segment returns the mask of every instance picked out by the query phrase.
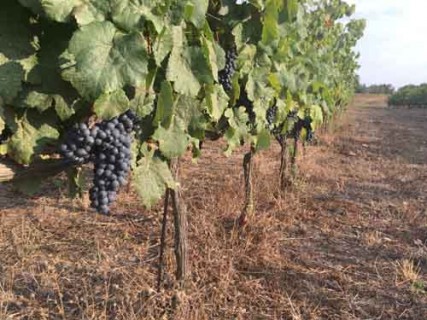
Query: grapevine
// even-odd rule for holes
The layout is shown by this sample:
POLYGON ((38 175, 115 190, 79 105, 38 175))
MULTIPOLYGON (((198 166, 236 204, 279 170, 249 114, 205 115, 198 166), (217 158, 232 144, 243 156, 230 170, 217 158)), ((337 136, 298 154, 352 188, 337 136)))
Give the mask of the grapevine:
MULTIPOLYGON (((295 155, 301 137, 309 141, 317 129, 329 121, 348 104, 353 94, 357 82, 358 54, 353 50, 363 33, 365 21, 351 18, 355 8, 342 0, 234 1, 205 0, 137 1, 77 1, 15 0, 2 0, 0 14, 0 157, 25 168, 46 159, 57 159, 74 168, 93 164, 94 176, 89 193, 92 207, 102 214, 109 214, 120 187, 129 181, 145 206, 152 207, 166 194, 170 194, 177 221, 186 221, 180 196, 177 170, 170 167, 189 151, 195 158, 201 156, 203 141, 210 139, 224 139, 226 146, 225 155, 229 155, 244 144, 250 150, 244 158, 246 184, 251 185, 252 160, 256 152, 268 148, 271 140, 277 139, 285 151, 289 140, 295 140, 295 155)), ((185 237, 178 236, 181 247, 180 260, 185 261, 185 237)), ((71 171, 70 178, 75 182, 79 170, 71 171)), ((246 199, 245 207, 255 208, 251 199, 246 199)), ((40 187, 41 180, 30 183, 33 188, 40 187)), ((252 189, 245 193, 252 197, 252 189)))

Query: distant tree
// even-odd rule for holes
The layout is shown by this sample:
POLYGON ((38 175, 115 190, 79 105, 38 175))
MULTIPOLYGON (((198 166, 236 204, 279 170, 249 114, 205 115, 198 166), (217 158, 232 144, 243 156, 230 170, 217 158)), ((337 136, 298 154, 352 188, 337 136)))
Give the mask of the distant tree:
POLYGON ((388 102, 389 106, 396 106, 419 107, 427 107, 427 83, 417 85, 407 85, 402 87, 393 94, 389 98, 388 102))

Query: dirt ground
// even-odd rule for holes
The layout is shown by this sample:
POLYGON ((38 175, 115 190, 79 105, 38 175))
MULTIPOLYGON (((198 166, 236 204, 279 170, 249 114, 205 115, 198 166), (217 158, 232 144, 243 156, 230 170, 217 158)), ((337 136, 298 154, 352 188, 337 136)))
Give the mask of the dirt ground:
POLYGON ((182 179, 183 195, 188 209, 191 277, 185 294, 173 290, 174 264, 172 228, 169 224, 166 260, 166 278, 161 292, 156 292, 156 274, 162 207, 161 203, 150 210, 144 209, 132 191, 123 190, 112 217, 97 216, 87 208, 87 201, 67 200, 63 176, 47 183, 39 194, 31 198, 17 194, 8 186, 0 186, 0 319, 251 319, 427 319, 427 109, 391 109, 386 107, 384 97, 369 95, 357 97, 351 107, 326 131, 319 134, 319 143, 308 147, 298 161, 300 177, 287 192, 279 195, 278 187, 279 149, 277 145, 257 155, 255 165, 256 219, 243 230, 234 229, 232 221, 239 215, 243 202, 242 151, 229 158, 224 157, 218 144, 207 144, 204 156, 195 164, 185 160, 182 179))

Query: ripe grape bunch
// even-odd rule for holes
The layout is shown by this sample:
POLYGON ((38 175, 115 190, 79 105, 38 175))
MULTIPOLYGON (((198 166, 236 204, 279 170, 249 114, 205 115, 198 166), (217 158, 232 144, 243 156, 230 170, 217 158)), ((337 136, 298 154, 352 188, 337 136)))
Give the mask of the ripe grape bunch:
POLYGON ((131 145, 132 141, 131 134, 136 126, 137 118, 135 114, 131 110, 113 119, 99 123, 90 129, 85 123, 77 124, 68 134, 65 141, 60 147, 60 151, 65 158, 72 161, 77 164, 81 164, 89 162, 94 162, 94 171, 93 186, 89 191, 91 206, 96 209, 99 213, 108 214, 110 210, 110 205, 115 201, 117 192, 120 186, 126 184, 128 174, 130 169, 131 153, 131 145))
POLYGON ((240 95, 237 101, 236 102, 235 107, 239 108, 237 107, 243 106, 245 109, 249 117, 249 121, 252 123, 256 122, 255 121, 256 115, 253 109, 254 109, 253 103, 249 98, 245 89, 242 85, 240 91, 240 95))
POLYGON ((3 144, 1 143, 6 142, 11 135, 11 133, 9 129, 5 127, 3 131, 0 131, 0 144, 3 144))
POLYGON ((218 73, 219 79, 220 84, 222 85, 225 91, 230 91, 232 88, 232 78, 235 72, 236 68, 236 64, 237 52, 235 47, 232 48, 226 51, 226 61, 225 68, 218 73))
POLYGON ((306 134, 305 141, 310 142, 313 140, 314 136, 314 132, 312 128, 312 121, 311 117, 306 117, 303 119, 298 118, 298 121, 296 122, 290 135, 294 139, 300 140, 299 139, 302 130, 304 129, 306 130, 306 134))

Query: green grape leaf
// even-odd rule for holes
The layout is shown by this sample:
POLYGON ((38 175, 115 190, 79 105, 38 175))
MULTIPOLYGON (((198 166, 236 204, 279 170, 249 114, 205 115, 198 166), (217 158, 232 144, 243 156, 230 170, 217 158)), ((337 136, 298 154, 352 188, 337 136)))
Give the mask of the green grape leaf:
POLYGON ((80 4, 74 8, 72 13, 75 19, 80 26, 86 25, 96 21, 101 22, 106 20, 106 18, 110 13, 110 1, 100 0, 90 0, 83 3, 80 0, 80 4))
POLYGON ((18 60, 27 58, 35 53, 35 49, 33 45, 34 36, 32 26, 30 23, 30 12, 19 4, 16 0, 1 0, 0 21, 0 54, 4 55, 8 59, 17 61, 18 60))
POLYGON ((161 18, 152 13, 152 11, 155 7, 164 2, 157 0, 112 0, 111 3, 112 18, 116 25, 125 30, 129 31, 138 30, 142 30, 145 21, 151 21, 157 32, 161 31, 164 25, 164 24, 161 18))
POLYGON ((250 136, 249 131, 247 125, 249 118, 244 107, 238 107, 240 108, 228 109, 225 111, 225 115, 228 119, 229 127, 226 132, 225 135, 228 144, 226 152, 225 152, 228 157, 236 147, 240 146, 241 142, 247 140, 250 136))
POLYGON ((206 13, 209 5, 209 1, 207 0, 189 0, 185 8, 185 12, 184 12, 186 20, 192 22, 196 28, 201 28, 204 26, 206 19, 206 13))
POLYGON ((83 190, 85 183, 85 176, 84 172, 82 168, 73 166, 67 169, 66 172, 68 180, 68 196, 73 199, 76 198, 82 198, 83 194, 83 190))
POLYGON ((85 25, 97 21, 104 21, 106 16, 109 15, 110 5, 109 1, 101 0, 37 0, 41 3, 37 7, 31 3, 30 6, 35 11, 43 11, 46 16, 50 19, 57 22, 71 22, 73 16, 79 25, 85 25))
POLYGON ((270 147, 271 141, 271 137, 270 132, 266 129, 262 129, 254 139, 256 150, 260 150, 267 149, 270 147))
POLYGON ((104 120, 109 120, 123 113, 129 109, 129 101, 124 91, 122 89, 109 93, 104 93, 95 101, 94 106, 94 110, 98 117, 104 120))
POLYGON ((175 122, 167 129, 166 129, 161 126, 157 129, 153 135, 153 139, 157 140, 159 144, 159 148, 162 154, 169 159, 181 156, 186 150, 189 143, 188 137, 187 133, 175 122))
POLYGON ((262 41, 264 45, 269 45, 278 39, 279 33, 277 21, 278 21, 278 9, 275 1, 268 1, 264 15, 264 20, 262 32, 262 41))
POLYGON ((167 188, 175 189, 176 185, 171 172, 167 163, 154 155, 154 152, 145 152, 144 156, 137 162, 136 166, 133 170, 133 181, 132 179, 133 186, 140 197, 144 205, 149 208, 157 202, 164 194, 167 188))
POLYGON ((128 85, 137 87, 145 83, 146 78, 148 74, 148 56, 145 42, 139 34, 125 34, 121 32, 110 22, 95 22, 88 25, 84 26, 74 34, 70 42, 69 51, 75 58, 75 66, 64 71, 64 78, 72 83, 75 88, 85 97, 89 99, 96 98, 103 93, 109 92, 113 92, 128 85))
POLYGON ((54 126, 50 115, 45 113, 43 115, 34 110, 27 110, 22 117, 15 116, 14 123, 14 133, 9 140, 8 145, 8 149, 9 155, 17 162, 21 164, 28 164, 31 162, 33 155, 41 150, 47 144, 54 141, 59 138, 59 133, 54 126))
POLYGON ((65 22, 69 21, 73 10, 80 2, 80 0, 41 0, 42 7, 46 15, 51 19, 58 22, 65 22))
POLYGON ((0 96, 6 103, 10 103, 18 94, 22 89, 22 82, 24 75, 24 71, 21 65, 17 62, 11 62, 13 61, 0 65, 0 96))
POLYGON ((5 117, 4 112, 3 105, 1 97, 0 98, 0 133, 4 130, 5 126, 5 119, 4 121, 5 117))
POLYGON ((4 156, 7 155, 8 151, 8 147, 7 144, 0 144, 0 155, 4 156))
POLYGON ((198 59, 196 52, 192 52, 189 47, 184 47, 184 39, 183 30, 181 26, 173 28, 173 40, 174 42, 172 51, 169 60, 167 72, 167 79, 173 82, 175 91, 181 94, 192 96, 196 96, 201 88, 201 86, 194 72, 193 65, 194 59, 198 59))
POLYGON ((152 113, 155 107, 154 104, 156 97, 155 93, 151 91, 147 91, 144 87, 138 87, 140 88, 136 88, 136 91, 135 98, 130 101, 130 109, 131 109, 136 112, 136 113, 140 118, 144 118, 152 113))
POLYGON ((310 116, 312 120, 312 124, 313 130, 316 130, 323 122, 323 115, 322 108, 318 105, 312 105, 310 109, 310 116))
POLYGON ((211 73, 211 75, 213 75, 215 81, 218 81, 218 70, 219 72, 218 66, 218 62, 217 51, 213 42, 203 37, 202 42, 202 51, 206 60, 208 63, 211 73))
POLYGON ((54 98, 55 104, 55 110, 57 114, 61 121, 64 121, 68 119, 73 115, 75 114, 75 107, 79 105, 80 101, 79 100, 73 101, 75 102, 71 105, 68 104, 61 95, 52 95, 53 100, 54 98))
POLYGON ((23 105, 27 108, 34 108, 38 110, 39 112, 43 112, 52 106, 54 100, 52 96, 47 94, 42 93, 35 91, 30 91, 23 101, 23 105))
POLYGON ((24 71, 24 81, 33 84, 40 84, 42 81, 41 77, 37 77, 33 75, 34 70, 35 70, 39 63, 39 61, 37 57, 37 53, 32 55, 26 58, 19 60, 19 62, 21 65, 24 71))
POLYGON ((18 0, 21 5, 32 10, 35 14, 40 14, 42 13, 42 9, 41 2, 40 0, 18 0))
POLYGON ((203 130, 206 123, 203 112, 204 107, 198 99, 182 95, 181 95, 176 98, 174 113, 174 124, 181 129, 189 134, 194 134, 199 136, 200 130, 203 130))
POLYGON ((172 87, 168 81, 163 81, 161 85, 161 89, 159 94, 156 109, 156 113, 154 121, 154 124, 161 124, 164 128, 168 128, 170 126, 172 119, 174 104, 174 100, 173 91, 172 87))
POLYGON ((213 121, 218 121, 222 116, 224 111, 227 107, 229 99, 228 95, 226 93, 221 85, 207 85, 206 88, 206 95, 204 101, 204 103, 209 114, 213 121))
POLYGON ((164 28, 161 32, 156 38, 153 44, 153 52, 156 63, 156 65, 160 67, 162 63, 167 56, 171 51, 173 47, 173 37, 171 32, 169 28, 164 28))

